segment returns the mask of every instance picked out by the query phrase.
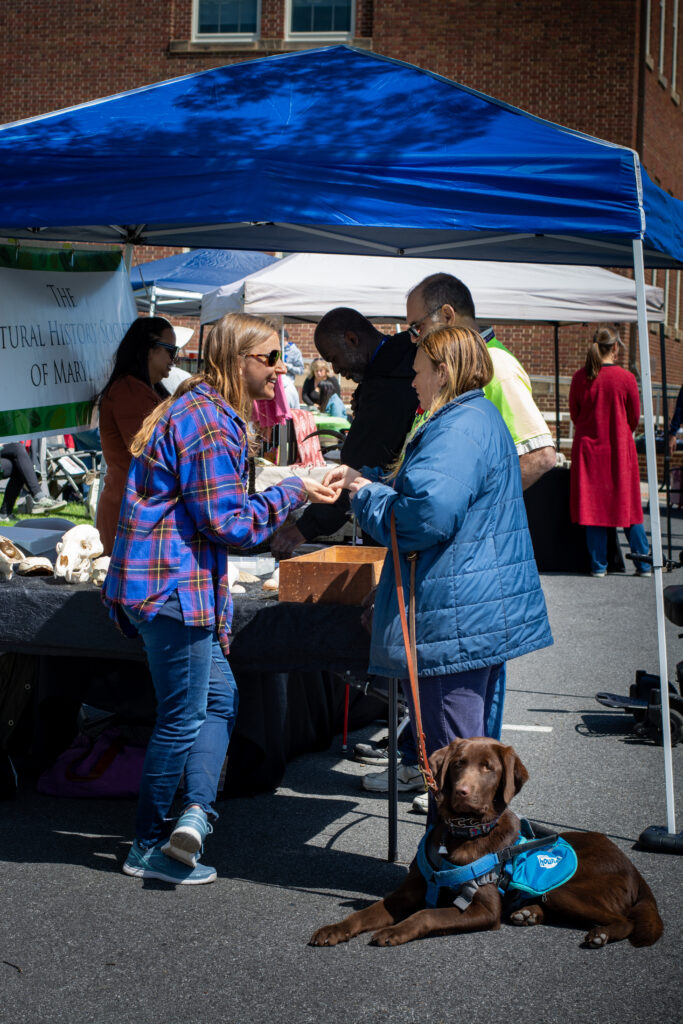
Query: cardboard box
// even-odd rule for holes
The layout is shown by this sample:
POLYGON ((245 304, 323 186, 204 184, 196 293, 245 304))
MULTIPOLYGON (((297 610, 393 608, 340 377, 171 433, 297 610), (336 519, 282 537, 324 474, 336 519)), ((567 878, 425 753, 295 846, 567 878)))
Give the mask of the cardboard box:
POLYGON ((330 547, 279 562, 279 600, 300 603, 328 603, 360 605, 363 599, 379 580, 387 549, 380 547, 334 545, 330 547))

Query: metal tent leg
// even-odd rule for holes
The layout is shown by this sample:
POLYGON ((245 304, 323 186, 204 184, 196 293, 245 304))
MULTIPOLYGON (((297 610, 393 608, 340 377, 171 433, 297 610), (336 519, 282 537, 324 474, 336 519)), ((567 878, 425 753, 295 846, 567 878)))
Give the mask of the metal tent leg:
POLYGON ((392 863, 397 860, 398 799, 397 772, 398 730, 397 726, 398 708, 398 682, 397 678, 390 678, 388 686, 388 830, 388 849, 387 860, 392 863))
POLYGON ((636 287, 640 365, 641 374, 651 532, 659 662, 663 743, 668 832, 672 834, 676 832, 671 740, 667 656, 662 572, 663 566, 653 409, 648 332, 646 309, 643 248, 641 239, 633 239, 633 257, 636 287))

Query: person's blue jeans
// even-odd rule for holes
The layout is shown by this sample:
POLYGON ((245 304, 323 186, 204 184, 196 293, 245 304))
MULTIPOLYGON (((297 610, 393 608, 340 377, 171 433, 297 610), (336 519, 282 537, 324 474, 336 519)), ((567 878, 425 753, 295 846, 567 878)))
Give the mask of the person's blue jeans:
MULTIPOLYGON (((586 540, 590 558, 592 572, 605 573, 607 569, 607 527, 597 526, 585 526, 586 540)), ((649 554, 649 544, 643 523, 625 527, 624 531, 632 554, 649 554)), ((634 559, 634 564, 637 570, 647 571, 652 567, 646 562, 642 562, 634 559)))
POLYGON ((213 806, 238 706, 238 692, 232 672, 213 631, 189 625, 160 613, 149 623, 126 611, 142 636, 157 699, 157 718, 146 752, 136 820, 136 838, 141 846, 148 847, 160 841, 179 782, 184 771, 184 807, 197 803, 209 816, 218 817, 213 806))
MULTIPOLYGON (((497 715, 496 699, 499 692, 498 682, 503 664, 496 664, 485 668, 443 675, 418 678, 422 723, 428 756, 458 738, 467 738, 486 735, 487 724, 497 715)), ((411 726, 416 741, 414 705, 408 681, 402 680, 405 698, 411 712, 411 726)), ((437 817, 434 801, 430 798, 427 825, 436 823, 437 817)))
MULTIPOLYGON (((506 687, 506 663, 501 663, 495 676, 487 680, 486 689, 483 728, 480 733, 471 733, 471 735, 485 735, 500 741, 502 730, 503 712, 506 687)), ((402 732, 398 745, 402 764, 417 765, 418 759, 413 725, 414 715, 413 704, 410 692, 410 685, 408 680, 402 680, 402 686, 406 702, 410 710, 411 728, 402 732)), ((420 686, 421 702, 422 706, 422 686, 420 686)), ((440 679, 446 679, 451 677, 434 677, 440 679)), ((434 749, 440 749, 437 745, 434 749)))

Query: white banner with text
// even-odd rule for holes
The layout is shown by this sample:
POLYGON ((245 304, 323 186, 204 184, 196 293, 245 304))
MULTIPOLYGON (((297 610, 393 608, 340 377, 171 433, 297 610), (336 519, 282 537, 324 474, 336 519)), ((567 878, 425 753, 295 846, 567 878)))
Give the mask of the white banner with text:
POLYGON ((120 251, 64 250, 0 245, 0 442, 70 432, 89 427, 94 397, 106 382, 113 365, 114 354, 127 328, 137 316, 132 290, 120 251))

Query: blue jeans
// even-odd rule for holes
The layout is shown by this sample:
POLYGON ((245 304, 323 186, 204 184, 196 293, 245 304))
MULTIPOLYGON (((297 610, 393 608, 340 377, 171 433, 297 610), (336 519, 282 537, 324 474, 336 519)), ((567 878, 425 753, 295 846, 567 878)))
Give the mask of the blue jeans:
MULTIPOLYGON (((503 711, 506 688, 506 664, 502 663, 498 668, 498 674, 487 680, 486 689, 484 718, 482 731, 470 735, 484 735, 500 740, 502 729, 503 711)), ((410 709, 411 719, 411 728, 404 730, 399 740, 398 745, 402 763, 413 765, 418 763, 417 750, 415 744, 414 730, 412 725, 414 716, 412 699, 410 693, 410 685, 408 680, 402 680, 404 698, 410 709)), ((420 696, 421 708, 423 699, 422 695, 423 689, 420 683, 420 696)), ((434 677, 440 679, 455 678, 457 677, 434 677)), ((425 679, 425 685, 429 685, 429 679, 425 679)), ((423 729, 427 731, 423 721, 423 729)))
POLYGON ((141 846, 148 847, 160 841, 180 779, 184 771, 184 806, 197 803, 207 814, 217 817, 213 804, 238 707, 238 692, 232 671, 212 630, 188 625, 160 613, 148 623, 127 610, 127 614, 142 636, 157 699, 157 716, 152 736, 147 747, 136 818, 136 837, 141 846))
MULTIPOLYGON (((486 735, 486 727, 498 717, 502 722, 502 700, 500 696, 499 677, 504 665, 498 664, 493 666, 463 672, 437 676, 422 677, 418 678, 422 723, 428 756, 458 738, 467 738, 486 735), (499 700, 501 715, 496 714, 499 700)), ((414 706, 408 682, 404 680, 402 684, 411 715, 411 726, 415 736, 414 721, 414 706)), ((437 817, 434 801, 430 797, 427 821, 427 825, 436 823, 437 817)))
MULTIPOLYGON (((599 526, 586 526, 586 540, 591 563, 591 571, 603 573, 607 571, 607 528, 599 526)), ((649 542, 642 523, 625 527, 624 531, 632 554, 649 554, 649 542)), ((634 560, 635 568, 644 571, 650 570, 651 566, 645 562, 634 560)))

